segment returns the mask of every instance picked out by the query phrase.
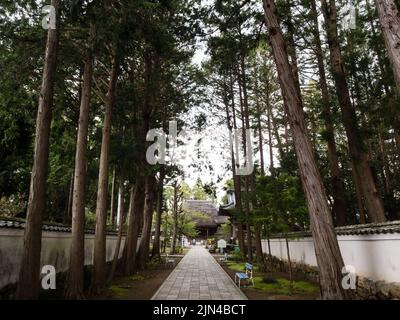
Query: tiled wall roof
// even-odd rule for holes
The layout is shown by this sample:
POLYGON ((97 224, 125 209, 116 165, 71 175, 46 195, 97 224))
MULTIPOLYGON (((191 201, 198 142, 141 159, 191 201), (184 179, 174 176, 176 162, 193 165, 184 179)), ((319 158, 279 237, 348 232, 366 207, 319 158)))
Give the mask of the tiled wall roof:
MULTIPOLYGON (((335 228, 336 234, 339 235, 360 235, 383 234, 391 234, 400 233, 400 221, 389 221, 391 222, 379 223, 374 223, 358 225, 353 225, 335 228)), ((301 231, 299 232, 293 232, 287 233, 287 237, 292 238, 311 237, 311 231, 301 231)), ((286 234, 274 234, 269 238, 284 238, 286 234)))
MULTIPOLYGON (((25 228, 25 221, 23 220, 4 218, 0 218, 0 228, 4 228, 23 229, 25 228)), ((44 223, 42 227, 43 232, 44 231, 63 232, 71 232, 71 227, 69 226, 60 224, 44 223)), ((92 229, 86 229, 84 234, 94 234, 96 230, 92 229)), ((117 235, 117 232, 113 231, 107 231, 108 236, 109 235, 117 235)))

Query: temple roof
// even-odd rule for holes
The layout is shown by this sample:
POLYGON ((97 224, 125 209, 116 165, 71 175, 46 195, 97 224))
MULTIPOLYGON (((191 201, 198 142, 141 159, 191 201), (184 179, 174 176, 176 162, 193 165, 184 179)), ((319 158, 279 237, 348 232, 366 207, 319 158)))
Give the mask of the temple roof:
POLYGON ((231 214, 230 210, 234 209, 235 207, 235 203, 232 202, 227 204, 221 205, 220 204, 219 208, 218 212, 219 216, 231 216, 231 214))
POLYGON ((184 206, 187 209, 193 211, 202 213, 204 216, 204 218, 194 218, 198 227, 205 228, 214 228, 229 221, 227 216, 218 216, 218 210, 216 206, 212 201, 208 200, 186 200, 184 206))

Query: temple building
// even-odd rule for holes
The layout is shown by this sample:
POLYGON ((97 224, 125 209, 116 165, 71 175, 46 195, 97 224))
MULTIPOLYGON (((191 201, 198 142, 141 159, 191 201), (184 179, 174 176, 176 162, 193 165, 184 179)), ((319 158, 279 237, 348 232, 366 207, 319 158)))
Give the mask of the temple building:
POLYGON ((202 213, 201 217, 195 217, 194 220, 196 223, 196 227, 199 232, 198 239, 206 239, 212 237, 217 231, 219 227, 223 224, 229 223, 229 217, 224 215, 219 215, 219 211, 216 205, 210 200, 186 200, 184 206, 187 209, 192 211, 202 213))

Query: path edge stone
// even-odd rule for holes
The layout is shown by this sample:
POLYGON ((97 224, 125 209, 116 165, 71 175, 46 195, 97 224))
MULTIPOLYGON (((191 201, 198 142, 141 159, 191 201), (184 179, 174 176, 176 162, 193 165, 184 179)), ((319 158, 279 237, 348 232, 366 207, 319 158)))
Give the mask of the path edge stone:
POLYGON ((183 260, 185 259, 186 255, 179 261, 179 263, 175 265, 173 269, 171 271, 167 278, 166 278, 158 289, 155 293, 150 300, 156 300, 155 297, 160 293, 162 289, 165 285, 165 284, 169 279, 172 275, 174 271, 183 260))
POLYGON ((213 255, 212 257, 214 261, 218 266, 226 275, 230 280, 235 287, 236 289, 242 297, 244 301, 249 299, 247 297, 234 281, 230 276, 222 267, 216 260, 213 255))

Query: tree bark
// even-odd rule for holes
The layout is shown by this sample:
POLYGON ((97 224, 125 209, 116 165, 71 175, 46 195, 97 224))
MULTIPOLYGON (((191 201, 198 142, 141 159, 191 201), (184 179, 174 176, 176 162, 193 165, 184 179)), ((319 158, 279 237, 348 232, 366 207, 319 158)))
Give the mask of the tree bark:
POLYGON ((259 89, 257 75, 255 81, 255 90, 256 100, 257 120, 257 126, 259 141, 260 162, 260 170, 261 176, 265 176, 264 159, 263 137, 262 131, 261 114, 261 109, 259 101, 259 89))
MULTIPOLYGON (((241 53, 240 65, 240 69, 238 72, 238 80, 240 101, 242 126, 243 138, 242 136, 243 144, 244 156, 247 160, 247 150, 246 129, 250 129, 249 121, 248 116, 248 102, 247 87, 245 70, 244 53, 241 53)), ((246 196, 244 200, 246 221, 245 223, 246 225, 247 255, 249 260, 252 261, 253 258, 252 253, 252 245, 250 211, 250 198, 249 200, 250 186, 249 177, 248 175, 244 177, 245 183, 245 188, 246 196)))
POLYGON ((293 24, 291 10, 291 5, 289 0, 285 0, 288 12, 284 22, 286 24, 287 30, 287 35, 288 43, 287 41, 288 50, 288 54, 290 58, 291 69, 296 81, 296 86, 299 90, 299 94, 301 94, 300 88, 299 71, 298 65, 297 61, 298 61, 297 57, 296 46, 295 37, 294 39, 295 28, 293 24))
MULTIPOLYGON (((272 112, 270 104, 270 96, 268 93, 266 98, 267 108, 267 118, 268 138, 269 150, 270 164, 269 171, 271 175, 272 176, 273 176, 275 172, 274 165, 273 146, 272 139, 272 116, 272 112)), ((282 147, 280 147, 279 146, 281 155, 282 155, 282 147)))
POLYGON ((112 66, 105 110, 103 126, 101 152, 100 159, 98 188, 96 210, 96 222, 95 237, 93 275, 91 289, 92 293, 101 293, 104 287, 106 279, 106 230, 108 190, 108 163, 110 143, 112 109, 114 104, 119 65, 116 54, 114 53, 112 61, 112 66))
POLYGON ((336 226, 342 226, 346 224, 347 209, 348 207, 346 199, 345 188, 341 172, 339 166, 334 130, 331 108, 331 101, 329 94, 325 71, 323 53, 320 38, 320 34, 318 22, 318 15, 315 0, 310 1, 312 15, 314 26, 313 32, 314 34, 315 52, 317 60, 322 100, 322 114, 325 124, 326 135, 325 139, 327 143, 327 152, 329 165, 331 176, 332 191, 334 200, 333 212, 335 217, 336 226))
POLYGON ((374 0, 378 13, 379 18, 386 47, 393 71, 394 76, 398 95, 400 95, 400 28, 400 15, 398 9, 394 0, 374 0))
POLYGON ((367 223, 365 208, 364 203, 363 196, 361 192, 360 188, 357 187, 357 185, 361 185, 361 180, 356 171, 354 168, 353 163, 352 165, 352 177, 355 185, 356 185, 355 189, 356 193, 357 205, 359 210, 360 220, 360 224, 364 224, 367 223))
POLYGON ((114 166, 113 173, 112 182, 111 193, 111 197, 110 201, 111 205, 110 210, 110 222, 114 227, 116 222, 115 220, 116 218, 115 212, 116 210, 115 201, 115 193, 116 175, 116 170, 114 166))
POLYGON ((264 272, 266 271, 266 263, 262 249, 261 235, 261 231, 259 226, 255 225, 255 241, 256 253, 257 261, 263 273, 264 272))
MULTIPOLYGON (((179 187, 176 181, 174 185, 173 205, 173 223, 171 247, 171 254, 175 254, 176 252, 176 243, 178 235, 178 228, 178 190, 179 187)), ((208 232, 207 234, 207 240, 208 238, 208 232)))
POLYGON ((400 128, 399 130, 396 126, 394 129, 394 138, 397 149, 399 149, 400 151, 400 128))
POLYGON ((143 211, 144 218, 142 231, 142 235, 140 245, 138 256, 138 263, 137 265, 139 270, 143 270, 145 268, 149 255, 149 248, 151 233, 152 221, 153 217, 154 201, 154 180, 155 180, 154 176, 147 176, 145 179, 145 194, 144 213, 143 211))
POLYGON ((165 178, 165 167, 161 165, 159 178, 157 191, 156 212, 156 219, 155 232, 152 251, 152 257, 159 256, 160 256, 160 245, 161 225, 162 221, 163 199, 164 182, 165 178))
POLYGON ((386 155, 385 141, 383 140, 382 135, 380 132, 378 136, 379 142, 379 149, 380 153, 379 158, 382 163, 382 173, 386 191, 387 196, 393 197, 392 183, 391 179, 392 175, 392 173, 389 168, 389 164, 386 155))
POLYGON ((289 247, 289 242, 286 236, 285 240, 286 244, 286 248, 288 261, 289 271, 290 289, 290 291, 292 291, 293 283, 293 277, 292 266, 289 247))
POLYGON ((306 197, 310 218, 310 224, 313 237, 317 262, 318 265, 323 299, 344 299, 349 297, 349 294, 343 289, 341 285, 343 261, 335 234, 330 210, 328 205, 326 193, 314 157, 309 137, 307 135, 301 97, 299 91, 296 87, 296 81, 291 69, 288 59, 287 49, 278 20, 276 7, 274 0, 264 0, 265 21, 269 31, 270 39, 277 68, 282 93, 285 101, 286 111, 291 126, 301 179, 306 197))
MULTIPOLYGON (((281 160, 284 156, 285 152, 284 148, 280 135, 279 136, 278 124, 274 115, 272 111, 272 107, 268 99, 267 101, 267 114, 268 114, 271 127, 273 134, 274 135, 276 140, 280 158, 281 160)), ((272 152, 270 149, 270 153, 272 152)))
POLYGON ((357 122, 356 114, 350 99, 348 86, 343 67, 339 41, 337 31, 337 15, 335 1, 329 0, 329 6, 326 0, 321 0, 322 8, 326 24, 327 35, 330 52, 330 60, 340 107, 342 112, 343 121, 346 131, 349 147, 349 152, 356 171, 359 177, 363 177, 363 181, 360 187, 362 191, 368 212, 368 215, 373 222, 382 222, 386 221, 382 200, 373 177, 372 171, 368 161, 368 156, 364 150, 364 146, 357 122))
MULTIPOLYGON (((53 100, 59 36, 57 29, 49 29, 47 36, 45 59, 42 80, 36 123, 36 129, 34 149, 34 161, 32 169, 28 204, 25 228, 21 267, 17 286, 16 299, 37 299, 39 292, 40 266, 42 224, 43 213, 45 209, 46 181, 48 170, 49 144, 50 127, 52 114, 53 100)), ((55 9, 58 15, 59 0, 52 0, 51 4, 55 9)))
MULTIPOLYGON (((90 103, 91 97, 93 77, 93 70, 94 58, 92 48, 89 48, 86 59, 84 69, 83 80, 80 109, 79 122, 75 160, 74 184, 73 191, 72 218, 72 236, 70 256, 70 264, 65 297, 68 299, 78 299, 83 298, 84 282, 84 238, 85 216, 85 190, 86 178, 87 156, 87 147, 90 103)), ((93 43, 95 35, 95 27, 91 23, 90 32, 90 43, 93 43)))
POLYGON ((71 177, 69 190, 67 203, 65 215, 63 221, 64 224, 68 224, 72 222, 71 220, 72 216, 72 209, 73 197, 74 179, 74 174, 71 174, 71 177))
POLYGON ((119 201, 118 214, 119 218, 118 225, 118 237, 116 247, 114 254, 111 270, 108 278, 107 283, 110 284, 113 280, 118 263, 119 255, 121 246, 123 229, 124 218, 125 206, 125 196, 124 198, 125 190, 125 175, 122 168, 122 170, 119 179, 119 192, 118 190, 119 197, 119 201))
POLYGON ((144 202, 144 198, 143 196, 144 190, 143 186, 144 182, 144 178, 141 171, 139 166, 134 189, 132 187, 131 193, 129 211, 129 219, 128 230, 127 234, 126 243, 123 260, 124 270, 124 275, 130 275, 134 273, 137 253, 137 245, 140 228, 142 224, 144 202))
MULTIPOLYGON (((245 223, 248 225, 247 240, 248 238, 248 256, 251 262, 253 258, 252 247, 251 228, 251 225, 254 225, 256 255, 256 257, 263 266, 263 259, 261 243, 261 239, 259 231, 257 227, 251 218, 251 213, 255 206, 251 198, 251 193, 255 191, 255 170, 251 174, 245 177, 246 191, 247 196, 246 203, 246 211, 248 208, 248 222, 245 223)), ((243 99, 245 126, 246 129, 250 129, 250 124, 249 109, 247 89, 246 73, 244 55, 242 52, 241 63, 242 78, 243 92, 243 99)), ((244 146, 247 153, 246 142, 244 146)))
MULTIPOLYGON (((235 207, 239 212, 239 214, 242 214, 243 206, 242 208, 241 193, 241 183, 240 176, 236 175, 236 165, 235 156, 234 145, 232 145, 232 157, 231 159, 233 171, 232 170, 233 176, 234 187, 235 201, 235 207)), ((235 96, 234 92, 233 85, 232 73, 230 73, 230 89, 231 97, 232 117, 232 121, 233 129, 237 130, 237 125, 235 105, 235 96)), ((245 253, 245 244, 243 226, 243 222, 237 219, 238 237, 240 252, 245 253)), ((228 117, 229 115, 229 109, 228 111, 228 117)))
POLYGON ((369 22, 370 26, 370 28, 373 39, 371 43, 376 54, 378 64, 383 82, 384 89, 386 94, 390 94, 390 89, 386 80, 385 82, 384 80, 387 76, 387 69, 384 61, 385 57, 385 56, 379 43, 377 40, 380 36, 381 35, 377 35, 375 26, 374 21, 375 23, 375 19, 374 15, 375 9, 371 9, 370 2, 370 0, 365 0, 367 18, 369 22))
POLYGON ((259 114, 257 117, 258 134, 259 138, 259 143, 260 161, 260 172, 261 176, 265 176, 264 160, 264 156, 263 139, 262 131, 261 118, 259 114))

